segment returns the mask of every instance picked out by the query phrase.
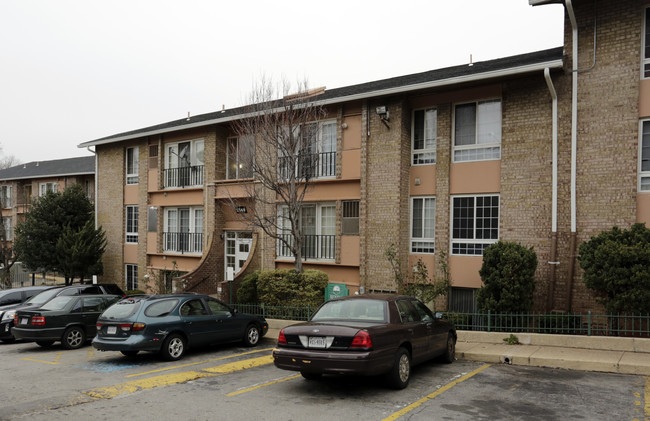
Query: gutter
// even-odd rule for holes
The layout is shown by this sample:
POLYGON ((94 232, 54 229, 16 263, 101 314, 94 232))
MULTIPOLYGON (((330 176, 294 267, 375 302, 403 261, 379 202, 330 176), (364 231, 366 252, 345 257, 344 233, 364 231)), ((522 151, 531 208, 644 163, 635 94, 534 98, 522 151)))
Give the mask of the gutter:
POLYGON ((550 68, 544 69, 544 75, 552 100, 552 217, 551 246, 549 260, 548 264, 551 265, 549 277, 549 289, 547 297, 547 311, 553 310, 553 302, 556 280, 556 269, 560 262, 557 259, 557 246, 558 242, 557 229, 558 199, 558 103, 557 94, 550 75, 550 68))
MULTIPOLYGON (((516 67, 508 69, 485 72, 479 74, 462 76, 398 87, 384 89, 358 94, 350 95, 313 102, 314 105, 321 106, 334 104, 349 101, 359 100, 408 92, 476 81, 493 78, 511 76, 540 71, 546 68, 563 68, 563 61, 559 59, 545 62, 516 67)), ((134 133, 102 140, 98 140, 81 143, 77 146, 81 148, 91 146, 104 145, 132 139, 161 134, 178 130, 182 130, 212 125, 252 117, 258 113, 252 112, 207 120, 199 122, 134 133)), ((284 110, 279 107, 269 112, 279 112, 284 110)))

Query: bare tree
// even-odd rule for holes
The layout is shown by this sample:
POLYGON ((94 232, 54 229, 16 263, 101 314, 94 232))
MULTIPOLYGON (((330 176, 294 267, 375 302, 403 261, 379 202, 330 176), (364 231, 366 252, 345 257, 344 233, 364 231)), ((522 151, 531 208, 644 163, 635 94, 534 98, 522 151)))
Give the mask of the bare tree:
MULTIPOLYGON (((315 101, 324 88, 309 90, 306 82, 299 83, 297 93, 289 94, 290 86, 286 81, 277 86, 264 77, 254 88, 242 119, 233 121, 232 128, 238 137, 237 141, 228 145, 229 163, 236 162, 239 168, 229 165, 234 170, 244 171, 237 178, 253 178, 253 182, 246 185, 245 199, 251 208, 245 213, 237 213, 249 226, 258 228, 275 240, 277 250, 283 255, 289 255, 295 257, 295 269, 301 273, 305 248, 316 249, 313 236, 307 239, 300 219, 305 196, 312 184, 312 180, 319 175, 319 156, 317 146, 320 127, 319 122, 326 114, 326 110, 315 101)), ((235 208, 242 203, 231 197, 230 204, 235 208)))
POLYGON ((14 156, 12 155, 7 156, 2 153, 2 148, 0 145, 0 154, 4 155, 0 158, 0 169, 4 169, 12 167, 20 164, 20 160, 14 156))
POLYGON ((8 238, 8 228, 12 229, 6 226, 6 219, 0 211, 0 263, 3 267, 0 271, 0 285, 3 287, 11 287, 11 268, 17 260, 18 256, 13 249, 11 238, 8 238))

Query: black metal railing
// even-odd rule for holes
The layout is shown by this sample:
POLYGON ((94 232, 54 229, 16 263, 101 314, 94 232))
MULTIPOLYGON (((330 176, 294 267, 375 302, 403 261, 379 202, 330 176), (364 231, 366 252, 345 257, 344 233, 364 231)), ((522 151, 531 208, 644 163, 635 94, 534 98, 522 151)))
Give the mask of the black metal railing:
POLYGON ((164 169, 164 187, 180 187, 199 186, 203 185, 204 177, 204 165, 197 165, 193 166, 164 169))
POLYGON ((336 176, 336 152, 324 152, 318 153, 301 154, 296 157, 278 157, 278 173, 281 180, 287 180, 293 168, 298 179, 310 179, 324 177, 336 176), (295 165, 292 165, 294 160, 296 160, 295 165))
MULTIPOLYGON (((335 235, 304 235, 301 249, 302 259, 318 259, 331 260, 335 259, 335 235)), ((294 257, 288 244, 294 245, 294 240, 292 234, 281 234, 280 236, 282 240, 278 239, 277 252, 277 257, 294 257)))
POLYGON ((165 252, 196 253, 202 253, 203 249, 203 233, 177 232, 163 232, 163 247, 165 252))

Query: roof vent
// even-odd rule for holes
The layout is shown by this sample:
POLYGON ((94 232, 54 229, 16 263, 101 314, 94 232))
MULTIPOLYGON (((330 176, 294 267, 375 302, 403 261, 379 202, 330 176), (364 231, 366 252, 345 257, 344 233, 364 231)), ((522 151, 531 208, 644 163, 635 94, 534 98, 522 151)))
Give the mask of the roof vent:
POLYGON ((185 120, 189 121, 190 119, 190 112, 188 111, 187 115, 187 119, 185 120))

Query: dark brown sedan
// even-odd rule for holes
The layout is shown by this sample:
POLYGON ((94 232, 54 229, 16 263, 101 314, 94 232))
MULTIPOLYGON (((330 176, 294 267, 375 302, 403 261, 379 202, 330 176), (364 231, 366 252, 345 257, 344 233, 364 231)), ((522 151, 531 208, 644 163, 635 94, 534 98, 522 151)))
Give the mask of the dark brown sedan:
POLYGON ((308 322, 285 327, 279 334, 277 347, 273 350, 274 363, 278 368, 300 372, 306 379, 315 379, 324 374, 385 375, 390 385, 398 390, 408 386, 412 366, 436 357, 442 357, 445 362, 451 363, 455 358, 456 331, 453 324, 436 316, 420 301, 412 297, 393 295, 360 295, 334 299, 323 304, 308 322))

